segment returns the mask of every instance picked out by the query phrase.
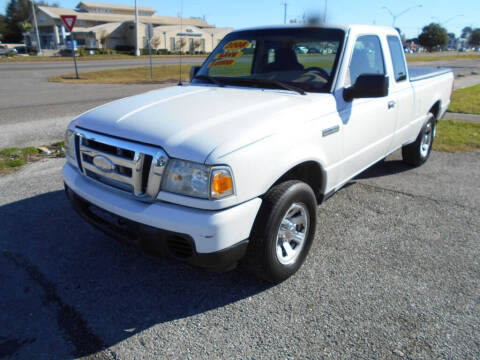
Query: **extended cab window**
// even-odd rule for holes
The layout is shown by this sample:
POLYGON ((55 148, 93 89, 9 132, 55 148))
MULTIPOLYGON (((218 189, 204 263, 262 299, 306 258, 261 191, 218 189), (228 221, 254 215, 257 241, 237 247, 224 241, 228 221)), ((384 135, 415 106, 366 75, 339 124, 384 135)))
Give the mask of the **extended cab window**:
POLYGON ((385 74, 385 69, 383 55, 380 41, 378 37, 374 35, 366 35, 358 37, 356 41, 347 76, 346 81, 347 86, 354 84, 358 77, 363 74, 385 74))
POLYGON ((406 75, 406 67, 402 47, 399 39, 395 36, 388 36, 387 39, 388 43, 393 64, 394 73, 395 75, 395 79, 397 82, 406 80, 407 76, 406 75))

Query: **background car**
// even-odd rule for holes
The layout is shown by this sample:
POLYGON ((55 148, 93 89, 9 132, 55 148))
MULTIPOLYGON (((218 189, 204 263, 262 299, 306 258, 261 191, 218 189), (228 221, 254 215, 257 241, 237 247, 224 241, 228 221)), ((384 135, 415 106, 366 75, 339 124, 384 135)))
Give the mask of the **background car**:
POLYGON ((56 54, 56 56, 61 57, 73 57, 73 51, 72 49, 64 48, 65 49, 60 49, 56 54))

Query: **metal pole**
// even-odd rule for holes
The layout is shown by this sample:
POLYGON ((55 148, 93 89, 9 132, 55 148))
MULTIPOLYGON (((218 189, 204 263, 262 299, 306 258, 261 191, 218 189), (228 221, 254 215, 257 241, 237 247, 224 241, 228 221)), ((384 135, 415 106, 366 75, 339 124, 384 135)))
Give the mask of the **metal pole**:
POLYGON ((42 55, 42 50, 39 35, 38 26, 36 17, 36 13, 34 4, 33 0, 31 2, 32 10, 34 21, 35 30, 37 43, 38 51, 38 55, 42 55))
POLYGON ((151 24, 149 24, 147 28, 148 32, 148 45, 149 49, 150 67, 150 73, 151 81, 153 81, 153 73, 152 54, 152 50, 151 43, 153 28, 151 24))
POLYGON ((323 22, 326 23, 327 19, 327 8, 328 0, 325 0, 324 16, 323 22))
POLYGON ((79 77, 77 65, 75 49, 75 43, 74 39, 73 30, 70 31, 71 35, 72 47, 73 53, 74 65, 75 67, 76 79, 79 79, 79 77))
POLYGON ((393 13, 388 7, 384 6, 382 8, 389 12, 392 17, 392 27, 395 27, 396 21, 397 18, 409 11, 416 8, 420 8, 424 6, 420 4, 420 5, 410 7, 401 12, 397 14, 393 14, 393 13))
POLYGON ((284 24, 286 24, 287 10, 287 5, 289 5, 285 2, 283 3, 284 7, 284 24))
POLYGON ((138 41, 138 13, 137 0, 135 0, 135 56, 140 56, 140 53, 138 41))

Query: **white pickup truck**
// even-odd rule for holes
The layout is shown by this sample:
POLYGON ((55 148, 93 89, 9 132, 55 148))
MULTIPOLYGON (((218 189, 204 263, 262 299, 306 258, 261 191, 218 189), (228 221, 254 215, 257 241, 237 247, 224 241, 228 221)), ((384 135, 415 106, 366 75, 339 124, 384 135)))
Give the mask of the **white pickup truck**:
POLYGON ((448 108, 453 87, 453 73, 447 69, 408 69, 397 30, 387 27, 352 25, 353 26, 269 27, 234 31, 226 36, 201 66, 191 68, 191 83, 157 90, 112 102, 82 114, 69 125, 66 135, 67 162, 63 169, 66 192, 73 206, 83 218, 110 235, 148 250, 211 269, 230 269, 241 261, 258 276, 268 281, 282 281, 296 272, 306 258, 315 236, 317 206, 365 169, 401 147, 405 163, 418 167, 428 159, 435 133, 436 124, 448 108))

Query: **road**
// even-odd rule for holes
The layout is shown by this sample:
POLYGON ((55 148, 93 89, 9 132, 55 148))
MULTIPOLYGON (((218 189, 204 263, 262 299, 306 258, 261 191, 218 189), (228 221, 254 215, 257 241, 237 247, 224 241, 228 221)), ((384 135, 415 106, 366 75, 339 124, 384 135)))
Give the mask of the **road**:
POLYGON ((63 192, 60 170, 64 160, 49 160, 31 165, 17 173, 0 178, 0 305, 0 358, 9 359, 134 359, 170 358, 175 359, 226 358, 231 359, 293 358, 480 359, 480 230, 479 153, 453 154, 433 152, 429 163, 414 170, 401 164, 397 153, 359 176, 318 209, 318 228, 314 244, 305 264, 295 276, 274 287, 260 282, 241 270, 221 274, 205 272, 185 265, 145 256, 136 249, 111 240, 82 221, 71 209, 63 192))
MULTIPOLYGON (((6 62, 0 62, 0 134, 0 149, 5 147, 39 145, 55 141, 63 137, 64 130, 69 121, 79 114, 92 108, 116 99, 137 94, 168 85, 151 84, 147 85, 80 85, 53 83, 47 82, 48 77, 73 71, 73 63, 68 61, 62 62, 20 62, 16 63, 6 62)), ((438 62, 432 62, 412 63, 417 66, 451 66, 458 76, 455 87, 470 86, 480 82, 480 76, 471 76, 472 71, 480 73, 480 65, 478 61, 469 59, 458 61, 450 60, 438 62)), ((148 65, 148 59, 142 59, 86 61, 79 62, 80 72, 105 69, 148 65)), ((179 63, 177 58, 155 58, 154 65, 179 63)), ((186 57, 182 61, 189 64, 202 62, 204 58, 186 57)))
MULTIPOLYGON (((157 84, 135 85, 78 85, 55 83, 50 83, 46 80, 52 76, 67 73, 74 71, 73 62, 20 62, 16 63, 0 62, 0 127, 6 136, 0 137, 0 147, 36 145, 61 138, 66 124, 77 115, 92 108, 116 99, 133 95, 161 87, 166 86, 157 84)), ((78 62, 80 72, 125 67, 148 66, 148 59, 143 58, 136 60, 118 60, 84 61, 78 62)), ((154 65, 177 64, 178 58, 155 58, 154 65)), ((186 57, 182 60, 184 64, 199 64, 204 58, 186 57)))

